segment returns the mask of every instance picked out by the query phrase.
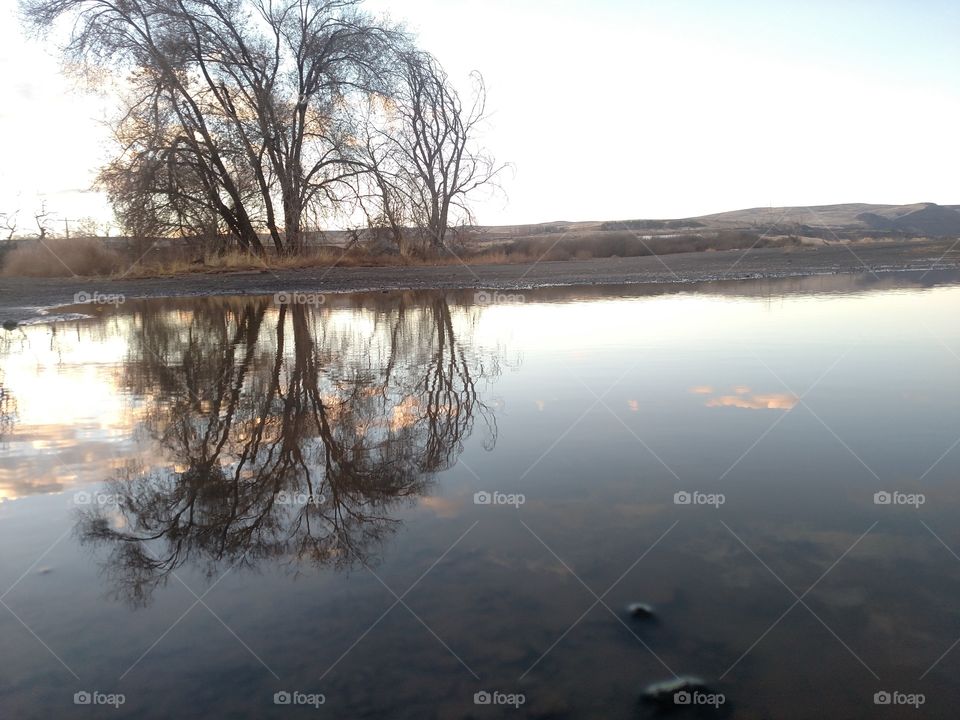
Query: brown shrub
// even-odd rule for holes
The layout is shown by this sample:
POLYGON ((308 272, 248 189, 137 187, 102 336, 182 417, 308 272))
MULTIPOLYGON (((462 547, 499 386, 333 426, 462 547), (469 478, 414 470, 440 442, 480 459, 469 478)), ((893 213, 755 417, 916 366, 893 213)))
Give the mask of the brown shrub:
POLYGON ((22 241, 18 246, 7 253, 4 259, 2 274, 6 276, 47 277, 59 277, 108 275, 116 272, 123 267, 123 259, 120 254, 104 245, 102 241, 94 238, 81 238, 65 239, 55 238, 42 241, 37 239, 22 241))

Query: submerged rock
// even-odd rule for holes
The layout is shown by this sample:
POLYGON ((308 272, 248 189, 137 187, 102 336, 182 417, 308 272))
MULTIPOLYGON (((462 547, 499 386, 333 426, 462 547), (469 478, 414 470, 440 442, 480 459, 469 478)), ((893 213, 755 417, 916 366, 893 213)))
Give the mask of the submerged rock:
POLYGON ((655 614, 654 607, 646 603, 632 603, 627 606, 627 611, 629 615, 635 618, 653 618, 655 614))
POLYGON ((655 683, 647 686, 641 693, 641 697, 644 701, 660 704, 673 704, 675 694, 679 692, 690 692, 699 691, 703 692, 707 690, 706 684, 699 678, 692 676, 679 676, 679 677, 655 683))

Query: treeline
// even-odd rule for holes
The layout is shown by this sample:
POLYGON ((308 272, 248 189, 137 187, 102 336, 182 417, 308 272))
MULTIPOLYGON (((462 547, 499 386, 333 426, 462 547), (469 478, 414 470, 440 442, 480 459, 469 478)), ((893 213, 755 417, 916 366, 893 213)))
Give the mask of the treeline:
POLYGON ((501 167, 477 143, 477 131, 485 116, 485 89, 479 74, 468 97, 461 96, 438 61, 401 28, 366 13, 356 0, 23 0, 25 18, 36 30, 61 30, 70 38, 63 49, 65 61, 96 83, 112 83, 120 88, 114 131, 118 154, 99 174, 99 185, 108 195, 124 233, 140 237, 189 236, 212 238, 262 255, 270 243, 278 254, 301 251, 306 230, 332 218, 361 220, 365 226, 384 230, 400 249, 444 246, 450 226, 471 220, 469 201, 475 190, 494 181, 501 167))

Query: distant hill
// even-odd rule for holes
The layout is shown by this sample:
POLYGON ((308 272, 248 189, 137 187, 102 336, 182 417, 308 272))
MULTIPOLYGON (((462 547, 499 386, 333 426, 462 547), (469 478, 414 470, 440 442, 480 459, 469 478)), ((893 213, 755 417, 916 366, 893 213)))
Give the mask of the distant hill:
POLYGON ((960 205, 943 206, 932 203, 921 203, 906 205, 887 205, 852 203, 845 204, 805 207, 775 207, 746 209, 692 218, 706 227, 748 229, 774 225, 786 228, 792 225, 828 228, 839 230, 874 230, 934 236, 960 236, 960 205))
POLYGON ((960 237, 960 205, 941 205, 925 202, 905 205, 888 205, 859 203, 813 206, 751 208, 688 218, 649 219, 641 218, 622 220, 577 222, 561 221, 524 225, 475 227, 471 234, 493 241, 569 233, 592 236, 612 231, 631 231, 645 236, 709 234, 725 231, 743 231, 817 237, 835 236, 846 238, 897 236, 928 237, 960 237))
POLYGON ((918 233, 931 236, 950 236, 960 234, 960 213, 952 207, 946 207, 926 202, 922 207, 891 217, 883 216, 873 212, 865 212, 857 215, 857 219, 874 229, 887 230, 893 230, 911 233, 918 233))

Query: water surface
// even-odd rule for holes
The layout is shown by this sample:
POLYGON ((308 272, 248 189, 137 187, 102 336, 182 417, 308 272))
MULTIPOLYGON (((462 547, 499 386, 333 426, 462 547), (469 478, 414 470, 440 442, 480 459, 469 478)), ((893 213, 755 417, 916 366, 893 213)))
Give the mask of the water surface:
POLYGON ((960 485, 960 288, 955 279, 891 275, 702 285, 683 288, 544 290, 507 298, 470 292, 379 293, 282 304, 272 296, 144 301, 67 309, 93 316, 6 332, 0 343, 0 713, 4 717, 634 718, 664 713, 638 700, 645 684, 695 674, 727 700, 721 707, 672 709, 677 717, 948 717, 958 702, 960 615, 960 485), (873 705, 879 691, 924 694, 923 708, 873 705), (121 708, 76 706, 75 692, 123 693, 121 708), (474 704, 480 691, 524 695, 517 709, 474 704), (275 705, 274 694, 283 691, 324 696, 320 707, 275 705), (923 497, 923 504, 876 504, 878 491, 923 497), (654 619, 631 618, 623 609, 633 601, 654 605, 654 619), (723 504, 677 504, 695 492, 723 504))

